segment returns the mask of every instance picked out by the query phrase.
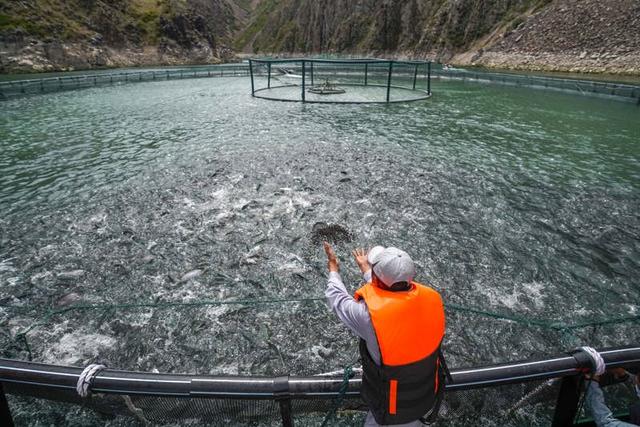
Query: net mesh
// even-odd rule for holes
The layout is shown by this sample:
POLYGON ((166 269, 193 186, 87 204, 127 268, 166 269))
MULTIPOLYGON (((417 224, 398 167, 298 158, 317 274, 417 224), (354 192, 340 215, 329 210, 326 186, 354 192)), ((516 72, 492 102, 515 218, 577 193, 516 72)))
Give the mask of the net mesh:
MULTIPOLYGON (((234 425, 253 425, 268 426, 281 424, 280 404, 273 400, 249 400, 222 398, 185 398, 142 396, 130 396, 130 405, 123 396, 96 394, 82 403, 82 409, 89 412, 83 415, 88 425, 98 425, 100 420, 124 417, 131 426, 143 421, 161 425, 219 425, 223 423, 234 425)), ((523 425, 546 426, 551 424, 560 384, 559 379, 532 382, 479 389, 447 392, 440 410, 440 417, 436 425, 446 426, 467 425, 500 426, 519 426, 523 425)), ((10 400, 17 425, 31 425, 22 415, 30 413, 30 420, 47 419, 63 419, 70 410, 69 404, 48 402, 36 397, 11 396, 10 400)), ((319 425, 333 408, 334 401, 330 399, 291 399, 291 410, 295 425, 319 425)), ((366 406, 359 398, 347 397, 343 401, 330 425, 360 425, 366 416, 366 406)), ((64 396, 58 395, 58 399, 81 403, 72 392, 64 396)))
MULTIPOLYGON (((111 72, 0 82, 0 100, 29 95, 120 84, 160 80, 229 76, 249 76, 249 64, 226 64, 212 66, 183 69, 111 72)), ((472 81, 513 86, 517 86, 576 93, 584 95, 611 98, 628 101, 640 104, 640 87, 632 84, 579 80, 575 79, 516 74, 482 72, 474 70, 454 69, 444 70, 440 67, 434 67, 431 74, 434 79, 472 81)), ((317 65, 313 66, 313 84, 319 84, 328 79, 337 83, 364 83, 364 65, 353 64, 340 70, 334 65, 317 65)), ((392 86, 412 87, 411 81, 414 70, 411 65, 396 63, 392 79, 392 86)), ((369 64, 367 68, 368 76, 367 83, 371 82, 371 91, 375 91, 373 84, 387 84, 388 66, 380 64, 369 64)), ((268 63, 255 63, 253 68, 256 89, 267 88, 268 63)), ((272 67, 272 84, 282 80, 283 69, 291 71, 300 75, 301 67, 299 63, 292 62, 272 67)), ((419 67, 416 88, 426 90, 425 71, 419 67)), ((300 90, 282 90, 280 98, 300 99, 300 90)), ((399 95, 406 95, 406 91, 392 91, 391 99, 402 99, 399 95)), ((368 99, 381 99, 381 94, 368 99)))
POLYGON ((243 64, 228 64, 185 69, 155 70, 116 72, 111 72, 77 75, 68 75, 57 77, 0 82, 0 100, 23 96, 57 92, 130 83, 197 78, 222 77, 249 76, 249 68, 243 64))
POLYGON ((619 83, 604 82, 540 76, 502 73, 495 73, 471 71, 462 69, 444 71, 435 69, 431 75, 436 79, 471 81, 505 85, 509 86, 524 87, 575 93, 584 95, 624 100, 640 104, 640 87, 636 85, 619 83))
MULTIPOLYGON (((33 386, 4 384, 16 425, 95 425, 118 426, 141 425, 238 425, 271 426, 281 425, 282 421, 280 402, 275 400, 254 400, 230 398, 174 397, 94 394, 82 401, 72 390, 52 390, 33 386)), ((562 380, 558 378, 467 390, 452 390, 446 392, 435 426, 475 425, 492 426, 547 426, 552 424, 562 380)), ((336 411, 327 425, 344 426, 361 425, 366 417, 367 407, 359 397, 345 396, 336 408, 336 400, 327 398, 290 399, 291 418, 296 426, 318 426, 336 411)), ((628 407, 634 393, 629 382, 605 386, 606 403, 616 415, 628 415, 628 407)), ((577 424, 591 422, 588 408, 583 403, 574 420, 577 424)))

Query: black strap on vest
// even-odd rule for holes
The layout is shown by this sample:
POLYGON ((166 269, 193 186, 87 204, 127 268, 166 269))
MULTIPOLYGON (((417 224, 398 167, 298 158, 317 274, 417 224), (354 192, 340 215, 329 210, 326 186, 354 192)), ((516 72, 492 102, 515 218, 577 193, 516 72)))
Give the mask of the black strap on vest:
POLYGON ((438 351, 438 355, 442 369, 446 377, 449 384, 452 384, 454 381, 449 369, 448 368, 444 355, 441 348, 439 348, 438 351))
POLYGON ((437 349, 430 355, 419 361, 407 365, 395 366, 377 365, 372 359, 367 349, 365 340, 360 339, 360 353, 362 360, 363 373, 361 389, 361 395, 379 424, 399 424, 417 420, 427 414, 429 418, 437 416, 440 402, 444 391, 445 375, 442 365, 438 366, 440 355, 437 349), (390 415, 389 410, 390 395, 389 389, 391 380, 397 381, 396 406, 398 412, 390 415), (443 385, 435 389, 436 382, 443 385))
POLYGON ((438 350, 438 356, 440 363, 440 372, 438 373, 439 377, 442 381, 440 384, 442 384, 437 393, 436 398, 434 405, 429 413, 419 419, 420 422, 425 425, 429 425, 435 422, 437 419, 442 402, 444 398, 444 379, 446 378, 448 383, 451 384, 453 383, 453 379, 446 363, 441 347, 438 350))

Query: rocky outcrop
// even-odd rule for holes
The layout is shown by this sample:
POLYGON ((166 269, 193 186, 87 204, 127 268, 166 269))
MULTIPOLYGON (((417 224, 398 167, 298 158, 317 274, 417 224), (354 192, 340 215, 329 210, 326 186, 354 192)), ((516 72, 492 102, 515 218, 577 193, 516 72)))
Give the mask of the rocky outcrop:
POLYGON ((484 45, 455 57, 454 61, 462 64, 486 66, 490 67, 553 71, 622 73, 640 75, 640 2, 636 0, 563 0, 554 2, 545 8, 528 16, 516 25, 499 29, 491 39, 485 41, 484 45))
POLYGON ((170 44, 163 44, 156 46, 125 47, 95 46, 89 43, 79 42, 44 41, 35 39, 28 39, 27 43, 13 45, 8 42, 0 42, 0 72, 30 72, 63 71, 99 68, 129 67, 151 65, 170 65, 216 63, 234 58, 230 51, 224 49, 213 49, 206 45, 193 46, 186 48, 170 44))
POLYGON ((238 5, 244 1, 224 0, 160 0, 156 1, 128 0, 112 0, 108 2, 96 0, 16 0, 6 1, 0 0, 0 72, 45 71, 158 64, 216 63, 230 58, 233 54, 229 46, 237 27, 247 15, 247 11, 238 5))

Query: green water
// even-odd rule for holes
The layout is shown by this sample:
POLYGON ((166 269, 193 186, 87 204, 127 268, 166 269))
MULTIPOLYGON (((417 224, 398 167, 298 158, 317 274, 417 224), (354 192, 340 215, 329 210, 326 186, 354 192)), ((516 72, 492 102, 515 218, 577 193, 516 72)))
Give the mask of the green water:
MULTIPOLYGON (((249 81, 241 77, 128 84, 3 101, 0 115, 0 304, 26 307, 21 311, 0 307, 2 357, 27 358, 27 349, 12 338, 42 316, 46 307, 59 307, 70 299, 78 303, 293 298, 323 295, 325 265, 320 248, 313 244, 312 229, 319 222, 341 225, 354 234, 353 242, 337 242, 345 282, 354 290, 359 280, 348 252, 355 246, 393 245, 406 249, 418 263, 418 279, 440 289, 446 302, 501 313, 566 323, 640 314, 640 225, 640 109, 634 105, 543 91, 435 81, 431 100, 401 105, 307 105, 260 100, 249 97, 249 81), (198 268, 202 274, 188 281, 180 278, 198 268)), ((95 359, 122 369, 234 374, 310 374, 333 370, 357 360, 356 340, 321 303, 272 306, 92 312, 68 312, 28 333, 33 359, 53 363, 82 365, 95 359)), ((447 312, 446 354, 455 368, 558 352, 581 343, 596 346, 629 344, 640 340, 637 323, 582 329, 570 335, 451 310, 447 312)))

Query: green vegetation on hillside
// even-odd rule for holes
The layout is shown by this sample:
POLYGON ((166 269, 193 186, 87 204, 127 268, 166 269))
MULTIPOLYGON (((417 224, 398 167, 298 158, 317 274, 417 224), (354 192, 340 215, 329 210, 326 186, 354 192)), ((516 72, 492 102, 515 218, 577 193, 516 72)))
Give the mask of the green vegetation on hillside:
MULTIPOLYGON (((90 40, 97 35, 108 45, 157 45, 161 37, 181 36, 183 41, 200 37, 208 41, 230 33, 235 24, 233 13, 226 0, 112 0, 108 1, 94 0, 0 0, 0 37, 9 33, 18 33, 38 38, 55 39, 63 41, 77 41, 90 40), (171 34, 164 34, 168 27, 171 34)), ((235 0, 240 7, 251 7, 251 0, 235 0)))
MULTIPOLYGON (((241 50, 247 45, 252 42, 256 35, 263 30, 272 12, 276 10, 279 4, 279 0, 263 0, 258 6, 254 12, 253 17, 248 26, 239 34, 234 43, 234 48, 237 50, 241 50)), ((256 39, 255 43, 259 45, 260 41, 256 39)))

